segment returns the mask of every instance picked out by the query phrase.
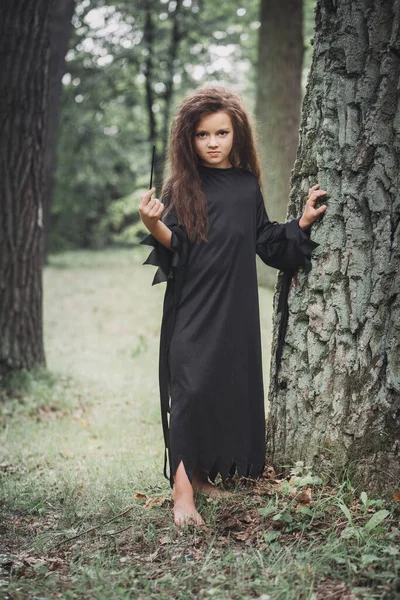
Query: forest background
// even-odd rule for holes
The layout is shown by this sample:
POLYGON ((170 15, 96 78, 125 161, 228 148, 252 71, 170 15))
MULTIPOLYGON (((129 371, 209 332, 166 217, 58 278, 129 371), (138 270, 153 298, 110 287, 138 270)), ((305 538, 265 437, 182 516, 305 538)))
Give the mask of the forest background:
MULTIPOLYGON (((0 38, 2 56, 1 145, 0 264, 0 385, 1 427, 0 491, 1 509, 0 591, 7 598, 257 598, 261 600, 346 600, 399 597, 399 368, 399 133, 400 5, 398 0, 318 0, 316 32, 312 2, 296 0, 236 3, 186 0, 89 1, 16 0, 3 5, 0 38), (263 163, 266 207, 271 218, 282 220, 301 211, 309 182, 315 177, 329 192, 327 218, 312 227, 320 246, 313 258, 313 272, 295 278, 290 297, 290 319, 277 387, 272 386, 268 452, 284 470, 286 455, 303 457, 281 473, 269 465, 259 482, 247 490, 237 489, 227 502, 200 498, 199 507, 208 527, 206 531, 177 531, 172 522, 170 491, 161 473, 163 450, 159 412, 157 362, 163 286, 151 287, 152 269, 141 266, 149 251, 137 244, 145 233, 137 212, 140 196, 148 186, 152 143, 157 146, 156 183, 160 187, 171 115, 180 98, 202 83, 223 83, 239 91, 256 118, 263 163), (300 106, 313 52, 312 37, 316 44, 303 109, 301 136, 288 204, 290 175, 299 140, 300 106), (42 286, 42 231, 46 240, 42 286), (44 141, 44 118, 49 132, 44 141)), ((272 280, 261 270, 260 302, 265 382, 270 362, 272 327, 272 280)))
MULTIPOLYGON (((202 84, 228 85, 240 93, 250 111, 256 115, 257 88, 273 65, 258 62, 260 2, 252 0, 242 7, 232 0, 217 4, 205 1, 185 0, 178 2, 162 1, 158 3, 135 2, 94 3, 86 0, 77 4, 72 20, 73 28, 67 54, 61 99, 54 192, 49 230, 49 251, 76 248, 103 248, 111 244, 134 244, 145 230, 138 221, 137 206, 139 197, 148 186, 152 144, 157 148, 156 181, 159 192, 167 149, 170 121, 174 108, 187 93, 202 84)), ((313 0, 305 0, 303 9, 304 53, 301 90, 303 94, 312 56, 313 0)), ((273 218, 285 218, 285 209, 274 209, 273 202, 266 196, 266 205, 273 218)), ((298 35, 291 42, 301 64, 303 40, 298 35)), ((286 72, 276 72, 276 78, 290 78, 292 66, 288 60, 286 72)), ((301 11, 291 17, 301 37, 301 11)), ((262 129, 257 125, 260 149, 264 143, 262 129)), ((274 172, 265 160, 264 170, 274 179, 274 172)), ((282 38, 276 36, 276 52, 281 52, 282 38)), ((297 100, 297 112, 300 119, 300 102, 297 100)), ((298 135, 297 129, 294 135, 296 148, 298 135)), ((286 168, 287 183, 290 174, 286 168)), ((275 58, 271 51, 271 64, 275 58)), ((281 202, 287 205, 287 197, 281 202)))

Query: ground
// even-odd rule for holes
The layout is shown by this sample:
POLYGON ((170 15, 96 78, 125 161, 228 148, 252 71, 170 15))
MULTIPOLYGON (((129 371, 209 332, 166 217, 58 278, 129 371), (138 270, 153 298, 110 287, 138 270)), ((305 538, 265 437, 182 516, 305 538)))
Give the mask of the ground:
MULTIPOLYGON (((1 435, 0 450, 0 572, 1 576, 0 597, 14 599, 86 598, 91 599, 216 599, 305 600, 395 599, 400 598, 398 496, 389 501, 369 498, 345 480, 331 481, 329 487, 298 463, 297 475, 284 479, 268 468, 260 482, 234 487, 231 498, 217 500, 198 496, 198 506, 207 524, 206 530, 178 529, 173 522, 170 484, 162 477, 163 447, 158 394, 158 341, 164 285, 151 286, 154 269, 141 265, 149 250, 141 247, 134 250, 113 250, 98 252, 71 252, 52 256, 44 272, 45 344, 48 370, 25 374, 0 382, 1 435)), ((272 292, 260 288, 265 380, 268 376, 272 292)))

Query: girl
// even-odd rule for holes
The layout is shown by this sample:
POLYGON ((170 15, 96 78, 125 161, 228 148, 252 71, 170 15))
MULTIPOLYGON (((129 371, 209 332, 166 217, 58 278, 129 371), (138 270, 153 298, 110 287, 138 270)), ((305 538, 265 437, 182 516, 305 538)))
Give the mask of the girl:
POLYGON ((170 174, 163 185, 161 200, 151 197, 155 191, 154 186, 141 199, 139 213, 150 234, 140 243, 154 246, 145 264, 158 266, 152 285, 166 280, 160 341, 159 374, 162 420, 165 444, 164 473, 173 489, 175 524, 180 525, 191 521, 200 526, 205 523, 194 505, 194 491, 220 496, 225 493, 214 486, 218 472, 224 481, 233 476, 256 478, 263 472, 265 456, 265 423, 256 260, 257 253, 266 264, 282 270, 295 269, 301 266, 308 272, 311 268, 310 253, 317 246, 305 231, 327 207, 315 208, 317 199, 327 192, 312 186, 302 217, 281 224, 269 221, 260 188, 260 168, 248 114, 238 95, 222 87, 206 87, 197 90, 182 102, 172 123, 169 153, 170 174), (169 460, 169 476, 166 471, 167 452, 169 460))

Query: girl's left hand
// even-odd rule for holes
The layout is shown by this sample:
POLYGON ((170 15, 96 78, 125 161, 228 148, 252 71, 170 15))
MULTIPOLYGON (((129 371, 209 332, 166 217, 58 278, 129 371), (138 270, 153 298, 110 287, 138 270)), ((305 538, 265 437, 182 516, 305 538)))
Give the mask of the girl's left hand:
POLYGON ((302 229, 306 229, 312 225, 312 224, 318 217, 320 215, 326 211, 327 207, 325 204, 318 208, 314 208, 319 197, 326 195, 327 193, 326 191, 318 189, 320 184, 316 184, 309 189, 309 193, 308 197, 303 214, 299 221, 299 224, 302 229))

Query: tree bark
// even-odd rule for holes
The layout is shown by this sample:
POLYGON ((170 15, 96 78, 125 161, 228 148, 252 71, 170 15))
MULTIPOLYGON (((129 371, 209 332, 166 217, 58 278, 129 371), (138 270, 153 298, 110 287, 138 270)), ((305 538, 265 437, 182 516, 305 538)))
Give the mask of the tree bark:
POLYGON ((43 211, 45 168, 44 154, 45 150, 49 60, 50 56, 49 25, 52 0, 7 0, 2 6, 2 16, 0 28, 0 53, 2 57, 2 68, 0 72, 0 111, 2 115, 0 127, 1 200, 0 207, 0 374, 45 363, 42 335, 42 271, 43 211))
MULTIPOLYGON (((326 215, 313 226, 312 238, 321 244, 314 255, 313 268, 308 278, 300 272, 289 294, 289 323, 277 388, 274 383, 274 364, 272 360, 267 448, 272 462, 282 465, 299 459, 321 472, 348 471, 356 484, 379 493, 393 490, 400 477, 400 207, 399 180, 400 146, 400 34, 400 1, 395 0, 319 0, 317 5, 314 55, 304 102, 299 149, 291 181, 289 216, 300 215, 308 188, 317 182, 329 192, 326 215)), ((277 316, 272 351, 276 349, 277 316)))
MULTIPOLYGON (((260 23, 258 49, 258 78, 256 104, 256 112, 259 140, 262 162, 264 197, 268 214, 271 220, 284 221, 288 207, 290 183, 290 174, 294 164, 298 144, 302 94, 301 83, 303 56, 303 29, 302 0, 261 0, 260 9, 260 23)), ((259 263, 259 280, 266 285, 273 285, 276 280, 276 271, 259 263)))

